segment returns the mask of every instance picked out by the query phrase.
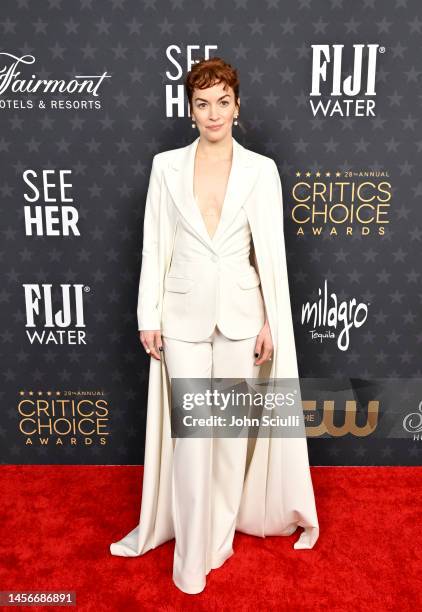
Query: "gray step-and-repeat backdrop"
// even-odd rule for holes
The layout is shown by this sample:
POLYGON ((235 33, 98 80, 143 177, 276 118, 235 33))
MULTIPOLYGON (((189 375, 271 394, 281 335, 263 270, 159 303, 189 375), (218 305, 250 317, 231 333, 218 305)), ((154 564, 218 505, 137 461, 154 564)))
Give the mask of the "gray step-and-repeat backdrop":
POLYGON ((143 464, 149 361, 138 339, 136 308, 141 257, 144 204, 153 154, 190 143, 198 134, 191 126, 183 83, 186 72, 201 57, 221 56, 240 70, 241 124, 233 127, 235 138, 247 147, 275 159, 282 178, 290 285, 311 465, 415 465, 419 463, 421 409, 421 197, 422 7, 416 0, 378 1, 307 0, 235 1, 82 0, 78 2, 6 0, 1 5, 0 104, 2 313, 1 322, 1 462, 21 464, 143 464), (315 387, 326 388, 325 398, 316 400, 315 387))

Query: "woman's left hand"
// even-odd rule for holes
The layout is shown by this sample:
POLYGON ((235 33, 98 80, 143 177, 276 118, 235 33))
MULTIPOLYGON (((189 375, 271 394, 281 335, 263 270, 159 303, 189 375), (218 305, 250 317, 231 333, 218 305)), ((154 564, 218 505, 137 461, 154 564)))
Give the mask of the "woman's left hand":
POLYGON ((268 320, 266 320, 264 325, 258 335, 255 346, 255 357, 258 352, 258 356, 255 360, 255 365, 260 365, 267 361, 271 360, 272 355, 273 351, 273 345, 271 333, 269 325, 268 320))

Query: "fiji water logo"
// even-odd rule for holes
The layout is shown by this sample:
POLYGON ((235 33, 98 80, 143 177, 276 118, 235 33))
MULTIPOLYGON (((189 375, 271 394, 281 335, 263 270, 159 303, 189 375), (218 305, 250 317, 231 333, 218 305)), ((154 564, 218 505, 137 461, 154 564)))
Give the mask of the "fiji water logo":
POLYGON ((325 338, 335 338, 337 335, 337 345, 340 350, 345 351, 349 348, 350 340, 350 330, 353 328, 359 329, 366 321, 368 316, 368 306, 363 302, 359 302, 354 298, 347 300, 340 301, 334 292, 328 296, 327 285, 326 279, 324 285, 324 292, 319 287, 318 292, 319 298, 313 302, 308 301, 302 306, 301 323, 314 326, 310 331, 312 339, 319 339, 321 343, 325 338), (317 329, 323 327, 328 328, 324 333, 317 329))
POLYGON ((334 116, 375 116, 376 81, 377 59, 379 54, 385 54, 386 48, 377 44, 354 44, 351 53, 352 57, 345 60, 342 44, 313 44, 312 49, 312 78, 310 96, 310 104, 313 115, 334 116), (343 68, 347 60, 347 69, 343 68))

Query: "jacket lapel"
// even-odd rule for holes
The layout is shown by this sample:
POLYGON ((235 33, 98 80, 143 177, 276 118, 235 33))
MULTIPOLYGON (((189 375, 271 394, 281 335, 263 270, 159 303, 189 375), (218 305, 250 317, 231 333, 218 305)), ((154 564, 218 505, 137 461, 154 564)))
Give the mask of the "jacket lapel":
POLYGON ((258 169, 258 164, 254 163, 252 154, 232 137, 233 143, 233 151, 232 164, 228 180, 225 197, 220 220, 216 232, 212 239, 208 233, 201 212, 194 198, 193 186, 194 166, 195 155, 199 140, 199 136, 190 144, 174 151, 169 163, 164 170, 164 175, 168 189, 175 205, 185 220, 208 247, 215 251, 220 240, 242 206, 254 184, 258 169))

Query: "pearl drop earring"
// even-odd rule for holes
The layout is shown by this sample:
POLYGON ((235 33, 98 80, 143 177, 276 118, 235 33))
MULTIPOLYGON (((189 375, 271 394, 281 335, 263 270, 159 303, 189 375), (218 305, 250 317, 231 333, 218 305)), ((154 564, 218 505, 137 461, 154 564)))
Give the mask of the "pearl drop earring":
POLYGON ((236 116, 234 121, 234 125, 236 125, 237 127, 238 123, 237 120, 238 116, 236 116))

